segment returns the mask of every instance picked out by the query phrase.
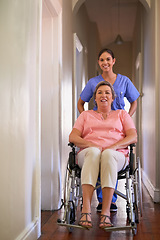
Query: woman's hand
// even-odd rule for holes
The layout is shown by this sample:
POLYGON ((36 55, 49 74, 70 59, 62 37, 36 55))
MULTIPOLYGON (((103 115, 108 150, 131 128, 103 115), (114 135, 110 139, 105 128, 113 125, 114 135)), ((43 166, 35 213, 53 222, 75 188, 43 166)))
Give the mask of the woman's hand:
POLYGON ((117 150, 117 146, 118 145, 114 144, 110 146, 105 148, 102 148, 102 152, 103 151, 107 149, 111 149, 116 151, 117 150))
POLYGON ((125 134, 126 134, 125 138, 112 145, 109 146, 109 147, 102 149, 104 151, 106 149, 112 149, 116 151, 116 150, 121 149, 127 148, 130 144, 138 142, 137 141, 137 134, 136 129, 130 129, 128 130, 127 130, 125 134))
POLYGON ((74 143, 77 147, 81 148, 94 147, 101 149, 99 150, 102 151, 102 147, 92 142, 86 140, 81 137, 81 133, 78 129, 74 128, 73 127, 72 131, 69 136, 69 142, 70 142, 74 143))

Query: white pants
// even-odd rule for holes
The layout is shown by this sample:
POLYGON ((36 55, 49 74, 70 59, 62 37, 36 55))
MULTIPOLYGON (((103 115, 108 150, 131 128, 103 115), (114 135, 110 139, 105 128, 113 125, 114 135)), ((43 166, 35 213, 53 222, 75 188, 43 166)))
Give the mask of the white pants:
POLYGON ((78 165, 82 168, 81 177, 81 181, 82 185, 84 184, 88 184, 93 186, 94 188, 96 185, 97 179, 100 171, 101 184, 101 188, 107 187, 114 188, 115 188, 117 179, 117 174, 120 170, 125 168, 127 166, 128 162, 126 158, 123 153, 111 149, 107 149, 102 152, 97 148, 95 147, 91 147, 85 149, 78 153, 78 165))

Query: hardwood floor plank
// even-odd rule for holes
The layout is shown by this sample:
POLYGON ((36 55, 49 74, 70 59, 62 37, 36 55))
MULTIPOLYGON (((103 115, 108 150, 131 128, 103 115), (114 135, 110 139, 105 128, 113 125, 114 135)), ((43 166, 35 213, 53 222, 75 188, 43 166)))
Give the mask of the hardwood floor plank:
MULTIPOLYGON (((42 211, 42 234, 39 240, 98 240, 105 240, 107 239, 114 240, 160 240, 160 204, 155 204, 152 200, 144 186, 142 186, 143 200, 143 216, 140 222, 137 226, 137 235, 133 237, 131 231, 125 231, 107 232, 99 228, 99 222, 100 214, 96 212, 97 202, 95 194, 92 201, 92 216, 93 228, 90 230, 83 230, 75 228, 73 229, 72 233, 69 233, 66 227, 58 226, 57 223, 57 219, 60 218, 63 212, 63 209, 54 212, 48 211, 42 211)), ((111 214, 111 219, 113 223, 117 226, 121 225, 125 226, 127 224, 126 207, 126 203, 124 199, 118 198, 117 203, 118 209, 117 213, 111 214)), ((80 216, 80 209, 77 214, 77 223, 78 225, 78 220, 80 216)))

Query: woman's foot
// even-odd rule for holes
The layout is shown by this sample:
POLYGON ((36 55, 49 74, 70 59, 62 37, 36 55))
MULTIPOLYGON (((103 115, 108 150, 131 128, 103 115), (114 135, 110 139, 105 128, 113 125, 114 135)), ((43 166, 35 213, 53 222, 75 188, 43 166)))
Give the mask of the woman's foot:
POLYGON ((91 213, 81 213, 81 217, 79 221, 79 225, 86 228, 92 228, 93 226, 91 220, 91 213))
POLYGON ((103 229, 109 227, 113 227, 113 225, 110 220, 110 216, 101 214, 100 218, 100 222, 99 227, 103 229))

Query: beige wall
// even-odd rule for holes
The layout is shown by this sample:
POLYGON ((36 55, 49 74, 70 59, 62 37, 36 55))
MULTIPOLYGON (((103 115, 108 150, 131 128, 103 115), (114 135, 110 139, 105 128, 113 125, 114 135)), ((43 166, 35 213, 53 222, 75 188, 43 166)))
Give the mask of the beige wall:
POLYGON ((90 22, 85 8, 83 4, 79 10, 75 12, 75 9, 73 9, 73 20, 72 18, 73 26, 73 31, 74 35, 78 38, 79 42, 77 45, 77 41, 74 37, 74 49, 73 56, 74 54, 73 63, 73 103, 74 101, 73 109, 74 115, 73 120, 73 124, 77 118, 79 114, 78 110, 77 109, 77 103, 82 89, 85 85, 88 80, 88 64, 89 64, 88 60, 89 54, 88 50, 89 44, 89 36, 88 32, 90 31, 91 22, 90 22), (78 50, 78 46, 79 43, 82 49, 78 50))
POLYGON ((0 187, 1 191, 0 204, 0 239, 10 240, 17 239, 36 239, 40 234, 40 143, 40 100, 39 96, 40 88, 40 36, 41 14, 41 1, 23 0, 19 1, 9 0, 2 0, 0 3, 0 27, 1 31, 0 58, 0 99, 1 104, 0 117, 0 166, 0 187))
POLYGON ((107 48, 111 49, 113 52, 115 56, 116 60, 116 64, 114 66, 114 72, 117 73, 124 75, 130 78, 134 83, 134 79, 132 79, 132 46, 132 42, 124 42, 123 44, 119 45, 113 43, 107 46, 107 48))
POLYGON ((133 43, 132 54, 133 58, 132 71, 133 78, 135 78, 135 65, 137 57, 139 53, 139 52, 143 53, 143 49, 142 44, 144 40, 143 39, 143 31, 142 33, 143 25, 143 18, 142 11, 144 10, 144 6, 139 2, 139 4, 137 10, 136 20, 134 30, 133 37, 133 41, 132 45, 133 43))
MULTIPOLYGON (((95 23, 90 21, 88 17, 86 9, 84 4, 83 3, 77 12, 77 10, 76 5, 74 10, 73 8, 73 32, 76 33, 83 47, 83 62, 85 74, 85 84, 81 83, 82 87, 78 94, 78 96, 79 96, 82 90, 89 79, 97 75, 97 59, 98 53, 101 48, 101 46, 97 27, 95 23)), ((94 108, 92 106, 92 102, 91 100, 89 108, 90 108, 94 108)), ((74 79, 75 77, 76 79, 76 75, 74 71, 74 79)), ((88 104, 85 104, 85 108, 86 109, 88 108, 86 105, 88 104)), ((77 107, 77 104, 75 104, 75 107, 77 107)), ((75 83, 75 79, 74 80, 75 83)))
POLYGON ((78 12, 74 13, 73 17, 73 31, 76 33, 80 40, 84 48, 84 50, 87 54, 87 61, 88 67, 87 72, 88 70, 88 76, 86 76, 86 81, 87 83, 88 79, 96 75, 97 60, 97 56, 99 51, 101 48, 100 42, 98 34, 98 30, 96 25, 94 22, 90 22, 89 18, 88 17, 86 9, 84 4, 82 4, 78 12))
POLYGON ((98 33, 98 29, 96 23, 92 22, 91 27, 90 25, 89 38, 89 46, 88 50, 89 54, 89 62, 88 67, 89 75, 89 79, 97 75, 98 65, 97 61, 99 52, 102 48, 99 37, 98 33))

